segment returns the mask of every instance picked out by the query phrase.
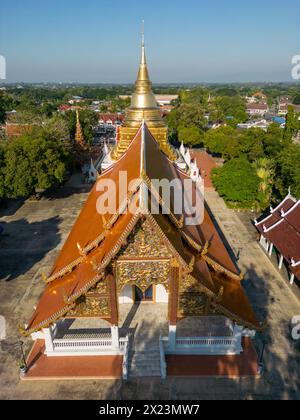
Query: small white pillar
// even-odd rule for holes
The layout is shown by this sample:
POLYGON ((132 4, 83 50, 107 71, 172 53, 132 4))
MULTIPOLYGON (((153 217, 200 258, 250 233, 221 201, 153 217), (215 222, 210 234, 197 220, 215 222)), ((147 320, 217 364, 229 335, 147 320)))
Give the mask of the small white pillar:
POLYGON ((290 280, 290 284, 293 285, 294 283, 295 278, 295 274, 293 273, 291 273, 290 280))
POLYGON ((279 267, 278 265, 279 269, 280 270, 281 270, 283 266, 284 258, 284 256, 282 255, 280 256, 279 267))
POLYGON ((240 326, 236 324, 233 332, 234 336, 237 340, 236 347, 236 354, 239 354, 243 352, 242 341, 243 332, 244 328, 243 326, 240 326))
POLYGON ((176 346, 176 334, 177 326, 175 325, 169 325, 169 349, 171 350, 175 350, 176 346))
POLYGON ((272 255, 274 246, 272 242, 270 245, 269 251, 269 255, 271 258, 272 255))
POLYGON ((112 326, 111 329, 112 345, 114 349, 119 349, 120 345, 119 344, 119 330, 118 326, 112 326))
POLYGON ((53 338, 52 330, 50 326, 49 328, 45 329, 43 329, 44 337, 45 340, 46 354, 55 352, 54 351, 53 338))

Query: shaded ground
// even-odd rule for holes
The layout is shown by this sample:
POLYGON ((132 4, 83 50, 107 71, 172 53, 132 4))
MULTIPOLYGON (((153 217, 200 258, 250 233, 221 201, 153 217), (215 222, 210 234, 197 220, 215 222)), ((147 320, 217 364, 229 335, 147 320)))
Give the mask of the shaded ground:
MULTIPOLYGON (((223 202, 214 191, 206 194, 208 202, 228 240, 234 254, 239 257, 239 263, 246 276, 244 284, 250 299, 261 320, 268 319, 269 327, 264 337, 257 337, 256 346, 259 352, 266 341, 265 362, 266 369, 262 379, 244 378, 234 380, 219 378, 170 379, 164 382, 158 379, 136 379, 125 383, 118 380, 27 383, 20 382, 18 375, 18 362, 21 356, 19 342, 18 325, 29 319, 33 307, 37 302, 44 286, 40 273, 49 271, 87 196, 81 189, 73 190, 69 187, 52 194, 47 199, 36 203, 26 202, 1 214, 0 223, 4 222, 7 236, 0 238, 0 314, 7 319, 7 339, 0 343, 0 398, 5 399, 81 399, 179 399, 280 399, 284 398, 299 399, 300 343, 291 340, 291 318, 295 315, 300 315, 300 304, 258 245, 253 236, 233 211, 227 209, 223 202)), ((143 333, 146 339, 150 331, 145 322, 143 333)), ((26 340, 25 351, 33 344, 26 340)))

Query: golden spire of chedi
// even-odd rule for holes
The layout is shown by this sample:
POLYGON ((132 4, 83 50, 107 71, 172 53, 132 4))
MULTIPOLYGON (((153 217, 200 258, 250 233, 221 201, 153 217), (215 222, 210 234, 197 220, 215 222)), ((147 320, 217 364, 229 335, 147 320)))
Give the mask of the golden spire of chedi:
POLYGON ((81 126, 79 116, 79 112, 77 108, 76 113, 76 128, 75 139, 77 144, 82 148, 86 147, 85 146, 84 136, 83 133, 82 128, 81 126))
POLYGON ((135 89, 132 98, 130 107, 126 110, 124 123, 120 129, 120 140, 118 145, 112 155, 113 159, 119 159, 127 149, 131 141, 144 120, 149 129, 161 148, 170 158, 174 158, 174 154, 171 150, 167 140, 168 134, 167 127, 163 119, 152 89, 152 84, 150 79, 146 56, 145 46, 144 25, 143 21, 141 52, 141 59, 139 67, 137 79, 135 83, 135 89))
POLYGON ((150 80, 146 56, 145 47, 144 24, 143 23, 141 52, 141 59, 137 79, 135 83, 135 90, 133 94, 130 107, 127 111, 124 126, 139 128, 144 119, 149 128, 158 127, 165 127, 165 123, 162 119, 159 108, 152 90, 152 84, 150 80))

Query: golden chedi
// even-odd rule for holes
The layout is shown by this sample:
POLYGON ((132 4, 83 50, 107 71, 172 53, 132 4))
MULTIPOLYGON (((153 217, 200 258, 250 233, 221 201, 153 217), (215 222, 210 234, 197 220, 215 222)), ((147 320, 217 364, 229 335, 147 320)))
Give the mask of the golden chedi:
POLYGON ((166 124, 162 118, 161 113, 153 92, 146 60, 144 36, 143 34, 142 47, 142 56, 137 79, 135 85, 135 90, 133 94, 130 108, 126 109, 125 120, 120 130, 120 137, 118 145, 112 154, 113 159, 119 159, 127 149, 134 136, 144 120, 151 132, 163 151, 172 159, 176 158, 168 143, 168 130, 166 124))

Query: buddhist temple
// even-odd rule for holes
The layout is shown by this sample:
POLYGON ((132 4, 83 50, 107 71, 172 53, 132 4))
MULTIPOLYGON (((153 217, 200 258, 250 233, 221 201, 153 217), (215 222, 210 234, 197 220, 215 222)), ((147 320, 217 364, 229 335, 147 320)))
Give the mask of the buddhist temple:
MULTIPOLYGON (((167 355, 212 355, 216 356, 239 355, 244 352, 244 338, 251 338, 262 328, 241 285, 242 276, 227 249, 204 201, 199 172, 192 166, 193 175, 176 163, 180 160, 180 153, 171 147, 167 140, 167 127, 161 117, 151 87, 145 52, 144 37, 142 47, 142 57, 131 105, 121 128, 119 141, 111 156, 111 165, 98 178, 50 273, 44 276, 45 288, 31 318, 21 330, 24 335, 44 343, 44 354, 46 358, 97 356, 104 358, 110 356, 122 357, 122 376, 125 380, 132 376, 167 376, 167 355), (167 203, 160 187, 153 189, 152 180, 175 182, 180 186, 190 181, 192 188, 192 202, 197 203, 198 197, 203 206, 203 221, 195 225, 188 223, 190 215, 184 207, 181 213, 177 212, 174 192, 167 203), (139 322, 142 327, 140 333, 126 329, 139 307, 144 308, 139 322), (100 205, 112 201, 115 205, 115 212, 99 211, 100 205), (158 318, 162 310, 164 327, 154 329, 151 319, 158 318), (78 337, 70 326, 75 323, 77 327, 78 337), (159 211, 151 212, 153 201, 159 211), (115 188, 102 188, 102 183, 107 186, 115 185, 115 188), (135 355, 133 359, 129 357, 131 350, 135 355), (121 320, 125 311, 127 318, 121 320), (151 363, 157 364, 150 369, 151 363)), ((181 153, 189 163, 184 148, 181 153)))

